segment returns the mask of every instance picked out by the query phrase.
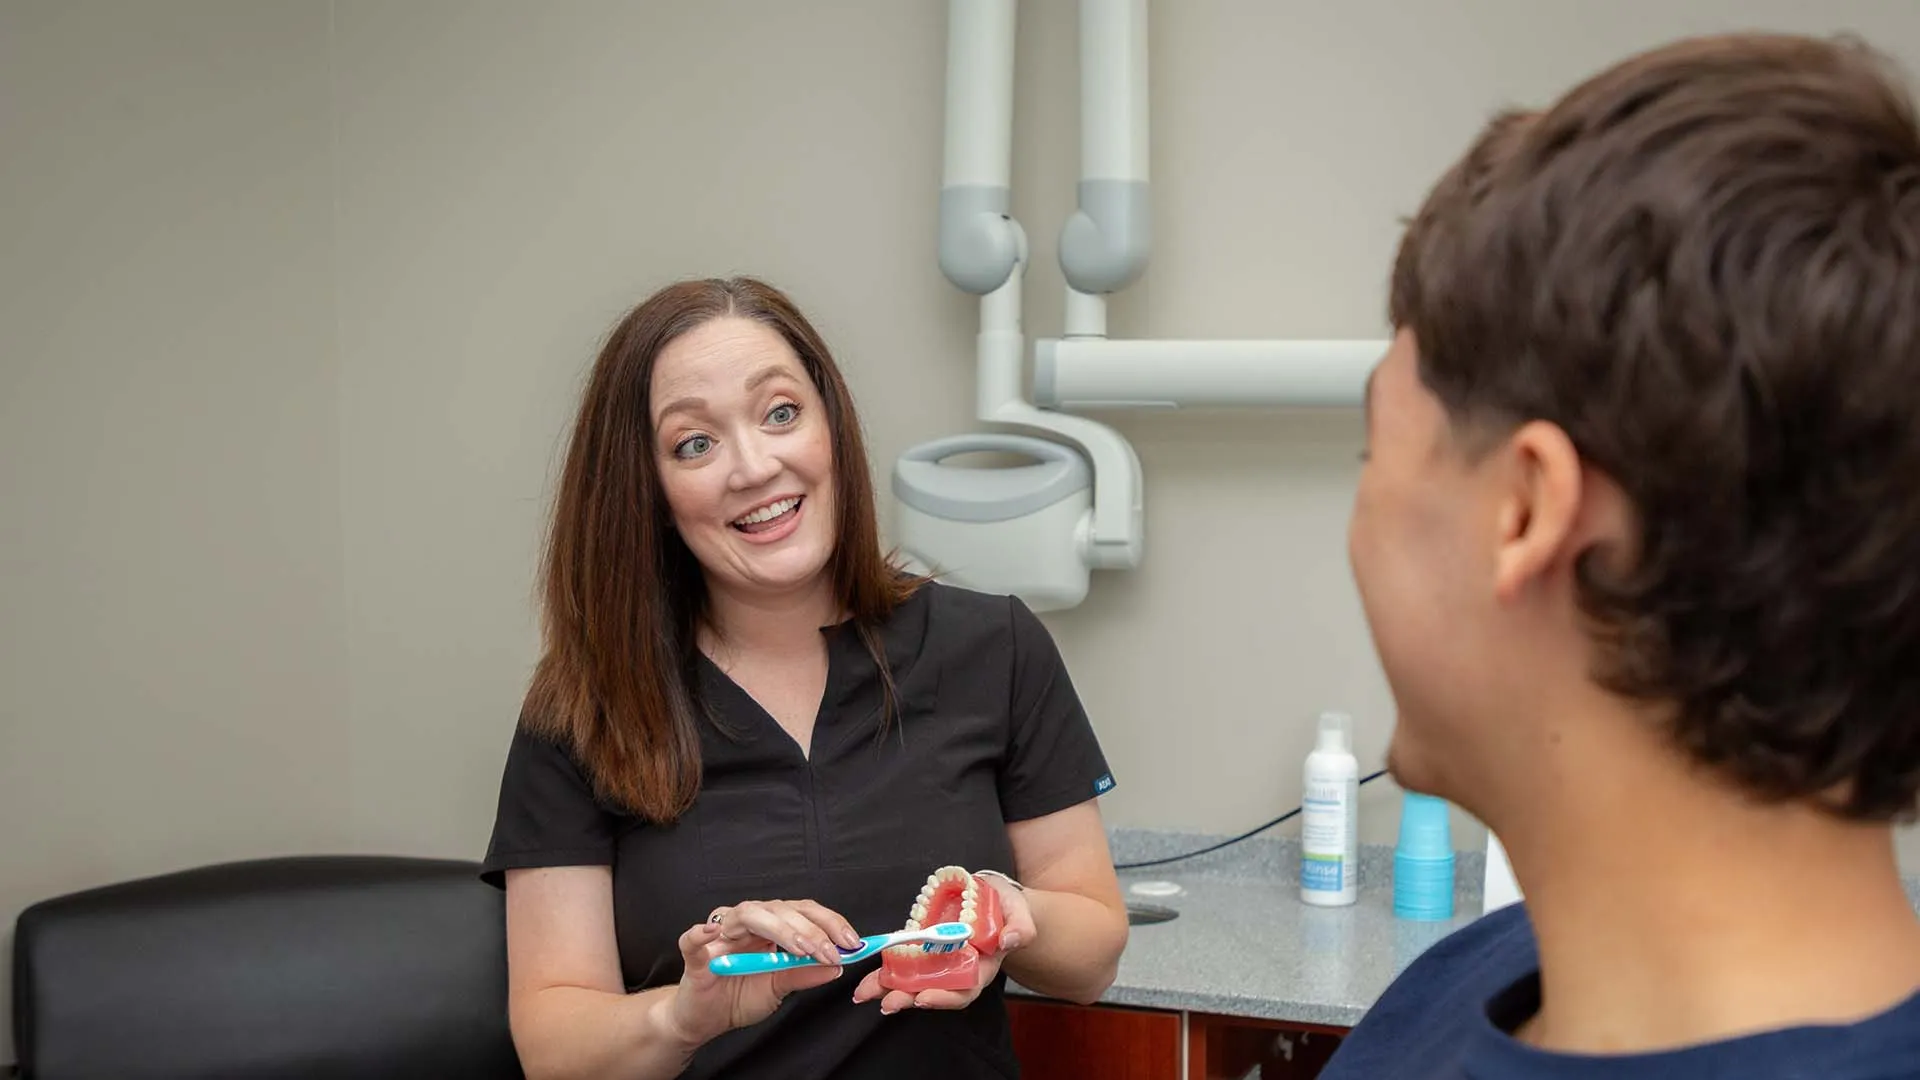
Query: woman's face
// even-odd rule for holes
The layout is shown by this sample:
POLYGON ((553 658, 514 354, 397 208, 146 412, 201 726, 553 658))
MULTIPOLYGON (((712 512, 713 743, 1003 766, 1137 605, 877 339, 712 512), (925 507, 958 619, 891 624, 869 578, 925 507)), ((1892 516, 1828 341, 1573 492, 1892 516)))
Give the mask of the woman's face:
POLYGON ((710 588, 746 595, 788 593, 819 586, 836 544, 832 437, 822 399, 792 348, 775 330, 754 320, 729 316, 714 319, 672 341, 657 358, 650 381, 651 429, 661 485, 676 530, 705 570, 710 588))

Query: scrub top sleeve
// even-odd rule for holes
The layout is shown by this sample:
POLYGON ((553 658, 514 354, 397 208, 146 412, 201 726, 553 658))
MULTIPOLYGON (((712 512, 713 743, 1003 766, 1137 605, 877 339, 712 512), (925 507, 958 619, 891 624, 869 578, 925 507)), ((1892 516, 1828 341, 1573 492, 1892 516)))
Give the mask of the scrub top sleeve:
POLYGON ((1002 817, 1009 822, 1032 819, 1077 805, 1109 791, 1115 784, 1095 734, 1052 637, 1038 617, 1020 599, 1009 596, 1013 661, 1008 748, 999 776, 1002 817))
POLYGON ((490 884, 503 888, 506 869, 564 866, 609 866, 613 863, 614 816, 597 802, 585 777, 564 747, 550 739, 532 734, 522 727, 515 731, 503 772, 494 827, 481 875, 490 884))

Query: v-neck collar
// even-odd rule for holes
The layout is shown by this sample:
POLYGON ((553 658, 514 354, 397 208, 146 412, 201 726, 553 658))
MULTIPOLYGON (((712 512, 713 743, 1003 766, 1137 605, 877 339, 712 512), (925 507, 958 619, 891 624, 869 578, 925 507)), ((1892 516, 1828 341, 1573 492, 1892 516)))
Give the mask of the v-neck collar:
MULTIPOLYGON (((807 747, 803 748, 769 711, 702 649, 695 647, 697 662, 708 684, 738 699, 752 719, 745 725, 751 737, 759 737, 761 727, 768 727, 808 765, 815 763, 822 745, 821 728, 836 724, 836 718, 843 719, 845 699, 851 691, 853 659, 846 650, 858 648, 866 659, 854 618, 818 628, 827 646, 828 671, 807 747)), ((902 683, 918 658, 929 630, 930 592, 938 586, 923 585, 875 629, 895 684, 902 683)))
POLYGON ((820 729, 836 711, 840 690, 841 675, 844 665, 839 654, 845 634, 843 630, 851 626, 850 620, 820 628, 826 649, 827 669, 820 699, 816 705, 807 745, 803 747, 764 705, 702 649, 696 648, 698 662, 709 683, 738 698, 756 727, 766 729, 799 756, 803 764, 811 765, 820 746, 820 729))

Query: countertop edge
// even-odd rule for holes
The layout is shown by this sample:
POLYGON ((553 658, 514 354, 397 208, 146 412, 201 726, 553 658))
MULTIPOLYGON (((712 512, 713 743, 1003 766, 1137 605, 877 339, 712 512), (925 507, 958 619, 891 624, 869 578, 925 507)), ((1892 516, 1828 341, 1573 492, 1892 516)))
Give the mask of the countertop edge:
MULTIPOLYGON (((1350 1028, 1357 1024, 1367 1011, 1363 1008, 1333 1005, 1302 1000, 1269 998, 1243 995, 1170 992, 1116 985, 1099 999, 1095 1005, 1224 1016, 1234 1018, 1350 1028)), ((1005 991, 1011 999, 1067 1004, 1024 987, 1009 978, 1005 991)))

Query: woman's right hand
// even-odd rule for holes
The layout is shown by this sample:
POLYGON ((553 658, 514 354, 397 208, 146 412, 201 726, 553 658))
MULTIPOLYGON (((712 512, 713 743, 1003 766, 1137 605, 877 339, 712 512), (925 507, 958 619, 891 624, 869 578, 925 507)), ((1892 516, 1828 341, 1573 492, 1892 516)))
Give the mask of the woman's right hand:
POLYGON ((757 1023, 771 1015, 788 994, 828 983, 842 973, 838 947, 857 948, 861 938, 845 918, 814 901, 750 901, 718 911, 718 918, 691 927, 678 940, 686 968, 672 1003, 670 1019, 678 1035, 691 1047, 696 1047, 729 1030, 757 1023), (820 960, 820 964, 757 975, 719 976, 709 970, 709 961, 718 954, 763 951, 775 948, 820 960))

